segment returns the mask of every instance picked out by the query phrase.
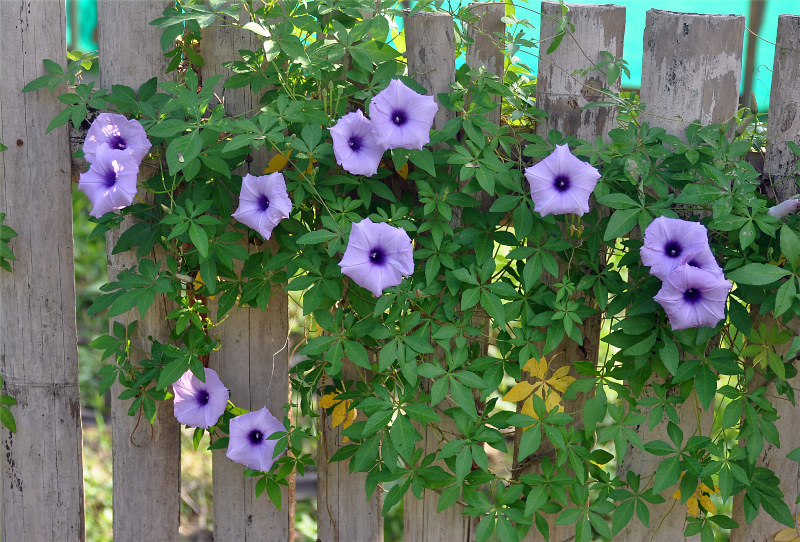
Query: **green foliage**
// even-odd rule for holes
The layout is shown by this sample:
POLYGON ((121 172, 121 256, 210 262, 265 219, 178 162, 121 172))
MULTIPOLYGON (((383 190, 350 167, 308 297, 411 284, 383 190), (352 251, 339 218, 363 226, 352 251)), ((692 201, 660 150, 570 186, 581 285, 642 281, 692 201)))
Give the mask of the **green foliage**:
MULTIPOLYGON (((420 498, 426 488, 439 493, 438 509, 454 506, 478 520, 477 540, 517 541, 533 527, 547 537, 549 520, 575 527, 576 539, 610 538, 632 521, 651 524, 648 506, 664 502, 663 492, 676 485, 691 514, 685 532, 707 538, 715 529, 735 526, 714 510, 705 488, 717 488, 724 502, 744 491, 747 522, 762 509, 781 523, 794 523, 771 470, 755 464, 766 443, 780 446, 776 410, 765 390, 769 382, 792 402, 793 358, 800 344, 788 322, 800 314, 798 216, 778 220, 765 212, 775 203, 759 192, 759 174, 744 158, 758 136, 745 130, 732 138, 726 125, 689 125, 684 140, 639 120, 637 99, 608 93, 606 104, 619 105, 623 118, 607 139, 588 142, 552 130, 545 138, 535 133, 534 83, 527 68, 511 62, 529 22, 507 13, 509 58, 502 78, 463 65, 450 91, 436 98, 455 115, 422 150, 392 149, 371 179, 348 175, 337 165, 328 130, 345 112, 362 108, 395 77, 422 92, 405 74, 397 31, 390 23, 401 11, 393 2, 347 1, 334 8, 322 1, 243 5, 189 0, 168 8, 153 24, 164 31, 162 43, 178 81, 146 81, 137 89, 119 85, 104 91, 80 83, 60 98, 68 107, 49 127, 83 120, 86 108, 103 107, 140 119, 153 144, 140 185, 141 201, 96 221, 95 236, 120 226, 122 215, 138 220, 121 235, 112 253, 131 252, 137 262, 103 285, 87 314, 143 316, 161 295, 172 300, 170 343, 133 344, 136 322, 118 323, 91 343, 111 362, 100 371, 102 392, 118 381, 133 413, 155 416, 155 401, 170 399, 169 386, 188 369, 201 375, 204 359, 219 346, 214 329, 236 305, 265 311, 275 291, 301 292, 303 313, 313 323, 292 373, 294 420, 315 419, 315 395, 335 394, 337 404, 363 415, 342 430, 351 442, 330 459, 349 461, 350 470, 365 473, 367 496, 386 483, 384 514, 410 493, 420 498), (686 216, 707 226, 712 250, 734 286, 724 320, 715 326, 674 332, 653 297, 660 287, 639 259, 643 231, 658 216, 686 216), (339 266, 353 223, 366 217, 404 229, 414 241, 415 272, 378 298, 342 275, 339 266), (533 211, 523 169, 566 142, 575 155, 601 169, 594 210, 582 216, 543 216, 533 211), (281 170, 294 203, 291 216, 275 227, 270 244, 230 218, 241 186, 241 169, 257 152, 278 154, 287 163, 281 170), (236 26, 240 9, 249 21, 237 30, 252 33, 259 45, 226 65, 233 75, 199 79, 201 29, 215 23, 236 26), (562 342, 583 343, 582 325, 596 317, 608 325, 600 359, 559 359, 562 342), (491 468, 486 449, 507 454, 506 434, 521 433, 515 456, 520 461, 546 454, 535 473, 491 468), (212 92, 219 82, 225 88, 249 88, 260 106, 244 115, 229 116, 212 92), (526 383, 529 360, 541 360, 519 412, 500 398, 511 382, 526 383), (662 458, 655 472, 614 471, 630 449, 662 458), (719 429, 685 430, 721 397, 724 402, 719 429), (666 437, 650 440, 639 428, 665 427, 666 437), (500 107, 504 120, 499 126, 486 121, 485 114, 500 107), (421 444, 429 427, 442 436, 436 443, 421 444), (352 362, 357 376, 345 379, 345 360, 352 362), (574 375, 568 389, 558 363, 574 375), (564 412, 562 398, 584 406, 564 412), (778 354, 790 342, 790 357, 778 354)), ((257 490, 276 502, 288 476, 315 463, 302 444, 315 437, 315 428, 286 417, 277 450, 289 450, 268 473, 253 472, 257 490)), ((74 81, 76 59, 66 70, 48 63, 48 75, 29 83, 27 91, 74 81)), ((225 447, 229 420, 244 411, 231 405, 215 428, 213 449, 225 447)), ((624 61, 604 54, 598 68, 612 84, 626 68, 624 61)), ((565 8, 552 47, 571 29, 565 8)))

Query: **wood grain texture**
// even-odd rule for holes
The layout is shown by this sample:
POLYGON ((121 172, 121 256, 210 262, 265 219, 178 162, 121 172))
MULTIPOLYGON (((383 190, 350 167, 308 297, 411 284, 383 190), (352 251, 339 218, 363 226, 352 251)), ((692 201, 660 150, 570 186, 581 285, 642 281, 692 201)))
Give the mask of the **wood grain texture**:
POLYGON ((0 213, 6 213, 5 223, 20 235, 9 244, 18 260, 12 263, 12 272, 0 271, 0 373, 6 381, 1 393, 16 397, 18 404, 10 408, 16 419, 17 433, 12 435, 4 426, 0 431, 2 443, 1 518, 0 536, 3 541, 29 542, 78 541, 85 539, 83 498, 82 447, 75 307, 69 141, 66 126, 45 135, 46 126, 64 107, 55 97, 66 90, 20 93, 25 84, 46 73, 42 61, 49 58, 62 65, 66 64, 65 9, 63 2, 44 0, 38 2, 0 1, 0 141, 10 148, 0 154, 0 213))
MULTIPOLYGON (((214 368, 231 392, 231 399, 237 406, 250 410, 257 410, 265 406, 279 419, 283 419, 284 406, 289 400, 288 357, 288 296, 282 288, 276 288, 265 311, 236 306, 221 325, 217 327, 221 348, 210 355, 210 367, 214 368)), ((220 540, 254 541, 259 540, 292 541, 294 536, 294 478, 288 488, 282 488, 281 510, 277 509, 265 494, 255 498, 255 478, 244 477, 244 467, 228 460, 225 450, 214 450, 213 455, 214 510, 215 535, 220 540)), ((247 115, 258 107, 258 100, 249 87, 237 89, 222 89, 222 82, 232 73, 221 66, 223 62, 239 59, 239 49, 255 50, 261 46, 252 33, 233 26, 216 26, 204 29, 201 49, 205 62, 202 73, 204 80, 219 73, 224 76, 214 91, 229 115, 247 115)), ((261 175, 271 154, 262 148, 252 154, 252 160, 233 173, 261 175)), ((246 247, 252 252, 275 249, 273 242, 256 247, 252 244, 246 247)))
MULTIPOLYGON (((625 7, 612 5, 569 4, 569 20, 575 27, 574 32, 568 32, 557 49, 549 54, 545 53, 557 33, 556 27, 561 13, 560 3, 546 0, 541 3, 542 20, 541 29, 542 40, 538 66, 537 89, 537 107, 549 113, 550 117, 537 123, 537 134, 545 138, 549 130, 554 129, 565 135, 571 135, 593 142, 598 135, 606 139, 608 131, 616 127, 617 109, 609 107, 598 107, 582 110, 587 104, 606 100, 601 90, 609 87, 605 75, 597 71, 589 71, 585 75, 573 74, 577 70, 590 68, 601 60, 600 51, 608 51, 618 58, 622 57, 625 25, 625 7)), ((609 88, 613 91, 619 91, 619 82, 609 88)))
MULTIPOLYGON (((800 144, 800 86, 796 83, 800 77, 800 15, 780 15, 778 22, 778 27, 769 110, 769 119, 775 119, 768 123, 768 142, 763 171, 769 176, 769 182, 778 201, 800 194, 794 175, 797 159, 786 144, 787 140, 800 144)), ((800 409, 793 405, 783 396, 779 396, 774 385, 770 383, 767 387, 766 395, 776 407, 779 419, 775 424, 780 436, 780 449, 767 442, 757 464, 773 470, 780 481, 779 486, 784 495, 784 500, 791 510, 795 508, 794 502, 800 492, 800 464, 785 458, 788 452, 800 446, 800 409)), ((743 494, 734 498, 733 517, 741 527, 731 532, 730 542, 773 542, 774 535, 785 527, 772 519, 762 508, 754 521, 747 525, 743 514, 743 494)), ((787 324, 796 334, 800 328, 800 321, 796 317, 787 324)), ((785 359, 788 349, 788 344, 776 346, 777 353, 785 359)), ((800 377, 796 376, 788 381, 793 389, 800 390, 800 377)), ((770 319, 761 317, 767 327, 776 324, 770 319)), ((760 386, 764 382, 754 382, 753 387, 760 386)))
MULTIPOLYGON (((127 414, 130 402, 116 399, 122 389, 118 383, 112 389, 113 488, 114 540, 120 542, 147 540, 178 541, 180 493, 180 428, 174 417, 172 402, 159 402, 155 422, 151 427, 144 418, 137 424, 137 418, 127 414)), ((148 24, 163 13, 169 2, 145 0, 99 0, 98 5, 98 40, 100 55, 100 87, 109 88, 115 84, 127 85, 135 89, 152 77, 165 78, 166 61, 159 46, 160 31, 148 24)), ((131 339, 133 346, 149 352, 151 344, 148 337, 167 343, 170 331, 165 318, 170 309, 164 296, 158 296, 143 320, 135 309, 114 319, 124 323, 140 319, 135 334, 131 339)), ((109 281, 113 281, 122 270, 136 265, 138 261, 134 252, 111 254, 119 235, 134 223, 132 218, 126 218, 119 229, 107 234, 109 281)), ((151 165, 145 160, 140 168, 140 178, 145 178, 151 165)), ((143 358, 140 351, 131 355, 134 364, 143 358)), ((157 262, 163 260, 163 253, 157 252, 150 255, 157 262)))
POLYGON ((740 15, 705 15, 665 11, 653 9, 647 11, 644 38, 641 92, 641 100, 645 105, 646 114, 641 114, 641 120, 666 129, 668 133, 684 139, 687 125, 698 119, 704 125, 723 122, 734 116, 738 107, 745 17, 740 15))
MULTIPOLYGON (((406 44, 415 44, 408 48, 408 73, 434 97, 439 93, 449 92, 449 85, 455 80, 454 31, 452 16, 446 14, 422 12, 405 17, 406 44)), ((438 493, 425 489, 422 499, 417 499, 409 491, 404 498, 404 542, 436 542, 469 541, 475 538, 474 522, 469 517, 461 515, 461 508, 455 505, 437 514, 438 493)), ((439 434, 431 428, 421 432, 424 440, 421 445, 426 455, 437 451, 439 447, 439 434)), ((434 120, 434 129, 441 129, 456 113, 441 106, 434 120)), ((451 419, 443 415, 439 426, 445 434, 451 433, 450 438, 454 438, 455 429, 451 419)), ((454 214, 454 226, 461 219, 454 214)))
MULTIPOLYGON (((474 2, 469 4, 468 8, 471 15, 478 17, 476 21, 467 25, 467 36, 475 41, 467 47, 466 62, 472 68, 484 67, 488 73, 499 76, 501 81, 504 70, 504 53, 505 45, 502 37, 505 32, 505 23, 501 20, 505 15, 506 3, 496 3, 474 2)), ((491 99, 499 105, 496 109, 486 114, 487 120, 499 126, 501 117, 501 96, 494 95, 491 99)))

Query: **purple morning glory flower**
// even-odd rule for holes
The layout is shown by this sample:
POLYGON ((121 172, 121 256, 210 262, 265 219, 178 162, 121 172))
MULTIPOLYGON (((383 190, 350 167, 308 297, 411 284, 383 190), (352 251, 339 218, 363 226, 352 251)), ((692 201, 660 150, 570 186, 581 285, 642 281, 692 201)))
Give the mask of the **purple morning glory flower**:
POLYGON ((139 163, 147 154, 151 145, 143 128, 137 120, 133 119, 129 120, 124 115, 109 113, 101 113, 92 123, 87 133, 83 148, 84 155, 87 162, 92 163, 96 160, 97 149, 104 144, 113 149, 125 151, 134 156, 139 163))
POLYGON ((386 223, 373 223, 368 217, 352 225, 349 241, 342 259, 339 264, 343 273, 351 278, 357 284, 369 290, 377 297, 381 296, 384 289, 400 284, 403 276, 411 275, 414 269, 412 243, 408 235, 402 228, 394 227, 386 223))
POLYGON ((525 175, 530 185, 531 193, 535 206, 534 210, 542 215, 571 213, 581 215, 589 212, 589 198, 601 176, 597 169, 574 156, 569 150, 568 144, 556 146, 554 152, 537 164, 525 170, 525 175))
POLYGON ((124 151, 112 149, 105 144, 97 149, 96 156, 88 171, 80 175, 78 189, 85 192, 93 206, 90 216, 99 218, 108 212, 121 209, 130 205, 136 195, 139 166, 139 161, 132 155, 124 151))
POLYGON ((686 264, 690 266, 712 272, 718 275, 723 275, 723 270, 718 264, 709 246, 705 245, 702 249, 697 252, 687 252, 681 257, 678 265, 686 264))
POLYGON ((376 173, 385 149, 377 143, 372 122, 364 116, 362 112, 358 110, 347 114, 340 118, 334 126, 329 129, 333 140, 333 147, 337 163, 350 173, 358 175, 372 176, 376 173))
POLYGON ((725 317, 726 300, 732 284, 721 275, 685 264, 675 268, 663 282, 662 287, 654 298, 664 309, 668 316, 673 330, 678 330, 702 326, 714 327, 717 323, 725 317))
POLYGON ((236 220, 252 228, 268 240, 273 230, 282 219, 289 217, 292 207, 292 203, 288 195, 285 180, 281 172, 261 176, 245 175, 242 181, 239 206, 232 216, 236 220))
POLYGON ((770 207, 767 211, 768 215, 778 218, 785 216, 790 213, 797 211, 797 210, 800 205, 800 199, 795 198, 791 198, 786 200, 775 206, 770 207))
POLYGON ((205 368, 205 384, 190 370, 185 373, 173 384, 174 400, 174 415, 180 424, 207 429, 216 424, 228 405, 229 391, 221 381, 218 375, 213 369, 205 368))
POLYGON ((438 106, 432 96, 422 95, 409 88, 398 79, 393 79, 388 87, 373 97, 370 106, 370 118, 373 124, 378 144, 387 149, 399 148, 414 149, 421 149, 430 141, 430 132, 438 106))
POLYGON ((265 407, 260 410, 237 416, 230 421, 229 442, 226 455, 231 460, 252 469, 265 472, 271 468, 275 460, 273 454, 277 443, 277 439, 269 439, 270 436, 277 432, 286 432, 283 424, 278 420, 265 407))
POLYGON ((645 230, 644 243, 640 250, 641 259, 643 264, 650 267, 650 273, 665 281, 671 271, 681 264, 694 262, 696 263, 705 262, 706 265, 696 266, 711 271, 709 257, 714 260, 709 248, 706 227, 699 223, 661 216, 655 219, 645 230))

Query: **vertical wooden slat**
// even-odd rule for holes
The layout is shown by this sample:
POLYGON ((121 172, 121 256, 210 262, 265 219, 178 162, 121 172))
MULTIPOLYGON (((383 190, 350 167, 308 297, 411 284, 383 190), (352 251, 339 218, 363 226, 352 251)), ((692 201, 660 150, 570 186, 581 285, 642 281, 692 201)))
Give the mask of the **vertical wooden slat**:
MULTIPOLYGON (((265 405, 278 419, 282 419, 285 405, 289 400, 288 357, 288 295, 280 289, 273 293, 266 310, 235 307, 223 323, 216 328, 222 347, 210 355, 210 366, 215 369, 231 392, 231 399, 237 406, 255 411, 265 405)), ((220 540, 254 541, 259 540, 292 541, 294 536, 294 479, 288 488, 282 488, 281 510, 277 509, 265 495, 255 497, 255 478, 244 477, 244 467, 229 460, 225 450, 214 450, 213 455, 214 510, 215 537, 220 540)), ((205 62, 202 73, 205 79, 219 73, 229 77, 230 72, 222 67, 223 62, 239 59, 239 49, 257 50, 261 46, 249 31, 230 26, 215 26, 204 29, 201 49, 205 62)), ((222 89, 221 82, 215 90, 229 115, 243 115, 258 108, 258 97, 247 87, 236 89, 222 89)), ((260 149, 252 154, 252 160, 234 173, 241 175, 262 175, 272 153, 260 149)), ((261 250, 275 250, 275 243, 267 243, 260 247, 248 246, 251 253, 261 250)))
POLYGON ((557 24, 561 14, 560 3, 546 0, 542 2, 541 47, 538 66, 537 87, 537 107, 549 113, 550 117, 537 123, 537 133, 545 138, 549 130, 554 129, 565 135, 572 135, 592 142, 599 135, 607 139, 607 133, 616 126, 617 110, 611 107, 598 107, 582 110, 581 108, 591 103, 606 100, 601 91, 605 87, 613 91, 619 91, 619 82, 609 87, 605 74, 598 71, 588 71, 585 75, 573 74, 577 70, 589 68, 602 60, 600 51, 608 51, 616 57, 622 57, 625 25, 626 7, 613 5, 567 4, 569 21, 575 26, 574 32, 568 32, 557 49, 551 54, 545 53, 557 31, 557 24))
MULTIPOLYGON (((144 418, 138 420, 127 413, 130 402, 117 400, 121 388, 118 383, 112 390, 113 490, 114 540, 121 542, 144 540, 178 541, 180 486, 180 428, 174 417, 172 402, 159 402, 155 422, 152 427, 144 418)), ((165 78, 166 61, 160 48, 160 31, 148 24, 160 15, 170 2, 131 0, 99 0, 98 5, 100 68, 100 87, 109 88, 116 83, 136 88, 151 77, 165 78)), ((150 351, 149 336, 161 342, 168 342, 169 330, 165 317, 169 310, 165 296, 158 296, 143 320, 135 310, 113 319, 123 324, 139 318, 137 330, 131 340, 133 346, 132 361, 136 363, 143 358, 138 349, 150 351)), ((120 228, 107 234, 109 281, 114 281, 121 270, 138 265, 135 251, 110 254, 120 234, 134 223, 130 217, 124 220, 120 228)), ((141 167, 143 175, 151 174, 145 161, 141 167)), ((163 260, 163 253, 150 254, 157 261, 163 260)))
POLYGON ((0 140, 10 149, 0 154, 0 212, 7 214, 5 222, 20 235, 10 243, 17 258, 10 273, 0 269, 0 372, 6 381, 2 393, 15 397, 19 403, 11 409, 16 418, 17 434, 0 429, 3 453, 1 486, 2 540, 22 542, 79 541, 84 539, 82 452, 74 282, 69 141, 66 126, 45 135, 47 124, 63 109, 54 92, 44 90, 22 95, 23 85, 44 74, 43 59, 51 59, 62 65, 66 63, 65 4, 58 1, 27 2, 11 0, 0 2, 0 140))
MULTIPOLYGON (((504 48, 503 37, 505 30, 505 24, 502 20, 505 14, 506 3, 496 3, 474 2, 469 4, 468 8, 471 15, 479 17, 476 21, 467 26, 467 35, 474 41, 472 45, 468 46, 466 54, 466 63, 473 68, 485 67, 487 72, 501 77, 504 72, 504 48)), ((499 126, 501 117, 501 108, 499 107, 486 114, 486 119, 499 126)), ((496 103, 501 104, 501 96, 491 96, 496 103)))
POLYGON ((703 125, 726 121, 735 115, 738 105, 743 45, 744 15, 706 15, 672 12, 653 9, 647 12, 644 40, 641 92, 641 100, 645 105, 646 114, 641 114, 641 120, 666 129, 669 133, 685 139, 685 128, 698 118, 703 125))
MULTIPOLYGON (((407 50, 408 74, 424 87, 435 98, 437 94, 449 91, 449 86, 455 79, 455 49, 453 19, 449 14, 420 12, 406 17, 405 21, 406 43, 410 44, 407 50)), ((438 494, 426 489, 422 499, 418 500, 409 491, 404 500, 404 541, 409 542, 435 542, 468 541, 475 537, 470 518, 462 515, 460 507, 451 507, 437 514, 438 494)), ((428 429, 423 435, 423 446, 426 455, 435 452, 439 445, 439 437, 433 429, 428 429)), ((441 129, 456 113, 441 106, 434 120, 434 129, 441 129)), ((452 422, 450 418, 442 416, 443 420, 439 425, 448 433, 447 424, 452 422)))
MULTIPOLYGON (((668 133, 684 138, 687 125, 698 118, 704 124, 724 121, 735 115, 737 109, 743 45, 744 17, 732 15, 701 15, 649 10, 646 19, 641 95, 647 112, 641 118, 652 125, 665 128, 668 133)), ((666 502, 659 505, 650 505, 650 525, 647 529, 635 517, 619 536, 624 540, 649 540, 654 536, 659 540, 684 540, 686 506, 671 498, 678 484, 661 492, 666 502)), ((685 438, 698 434, 709 434, 713 420, 713 407, 703 411, 693 391, 685 402, 676 406, 685 438)), ((646 477, 654 473, 662 459, 630 446, 618 469, 623 480, 626 472, 632 471, 646 477)), ((643 425, 638 427, 639 435, 644 442, 656 440, 671 441, 666 430, 667 422, 666 417, 649 433, 643 425)), ((643 396, 652 395, 651 385, 647 384, 643 396)), ((647 417, 650 410, 644 407, 641 412, 647 417)), ((700 540, 699 535, 687 539, 700 540)))
MULTIPOLYGON (((542 15, 541 34, 542 40, 537 82, 537 105, 551 115, 537 123, 537 133, 545 138, 550 130, 557 130, 566 136, 571 135, 593 142, 598 137, 607 137, 607 133, 616 126, 617 112, 615 108, 601 107, 582 110, 582 106, 605 99, 600 89, 609 88, 613 91, 619 91, 619 82, 609 87, 605 75, 597 71, 589 71, 584 75, 573 74, 578 70, 585 69, 601 61, 600 51, 608 51, 618 58, 622 56, 625 26, 626 7, 611 5, 589 5, 567 4, 569 21, 574 25, 574 31, 568 31, 558 48, 548 55, 546 51, 557 31, 556 27, 561 14, 561 7, 558 2, 542 1, 542 15)), ((600 339, 601 317, 599 313, 585 319, 580 329, 583 339, 582 345, 567 338, 552 352, 547 355, 550 369, 555 371, 578 360, 597 363, 600 339)), ((575 525, 556 525, 553 517, 549 517, 550 540, 559 542, 574 539, 575 525)), ((520 465, 515 462, 515 467, 520 469, 516 475, 537 470, 542 456, 554 453, 552 446, 543 446, 537 456, 520 465)), ((576 423, 580 426, 585 396, 564 402, 563 407, 576 418, 576 423)), ((543 539, 534 526, 523 540, 527 542, 537 541, 543 539)), ((518 430, 514 433, 517 446, 522 432, 518 430)), ((567 266, 560 262, 559 269, 561 273, 566 272, 567 266)), ((577 378, 578 374, 572 369, 570 375, 577 378)), ((557 282, 549 275, 546 280, 557 282)))
MULTIPOLYGON (((781 15, 778 20, 778 26, 772 83, 770 96, 767 151, 764 166, 764 173, 768 175, 778 201, 800 194, 794 173, 798 158, 787 147, 788 140, 800 144, 800 37, 800 15, 781 15)), ((800 410, 777 392, 774 384, 769 384, 766 393, 776 407, 779 418, 775 423, 780 439, 780 449, 767 442, 757 463, 774 471, 780 482, 779 486, 784 495, 784 500, 791 509, 800 491, 800 464, 786 459, 788 452, 800 446, 800 410)), ((746 525, 743 509, 743 493, 734 498, 733 517, 741 527, 731 532, 730 542, 772 542, 777 532, 784 528, 762 509, 752 524, 746 525)), ((776 352, 784 358, 788 352, 788 344, 776 346, 776 352)), ((800 389, 800 377, 796 376, 788 381, 795 390, 800 389)), ((797 335, 800 322, 795 317, 789 324, 797 335)), ((771 319, 763 322, 769 327, 778 323, 771 319)), ((754 387, 763 385, 763 381, 753 383, 754 387)))
MULTIPOLYGON (((346 542, 350 541, 379 542, 384 541, 382 509, 383 503, 383 492, 377 488, 367 502, 365 491, 367 473, 360 472, 350 473, 348 460, 329 464, 328 460, 345 442, 342 433, 342 426, 332 428, 330 418, 323 409, 321 409, 321 437, 318 458, 317 512, 318 530, 317 542, 346 542)), ((358 380, 357 368, 349 360, 345 360, 342 371, 343 380, 358 380)))

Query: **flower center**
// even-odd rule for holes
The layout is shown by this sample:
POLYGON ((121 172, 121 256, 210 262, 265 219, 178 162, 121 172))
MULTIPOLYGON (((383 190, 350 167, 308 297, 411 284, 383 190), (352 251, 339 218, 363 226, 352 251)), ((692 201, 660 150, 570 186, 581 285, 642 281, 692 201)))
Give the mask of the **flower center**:
POLYGON ((400 126, 406 123, 407 117, 404 111, 396 110, 392 112, 391 118, 395 125, 400 126))
POLYGON ((257 203, 259 210, 264 211, 266 211, 269 207, 270 203, 269 198, 265 195, 263 194, 259 196, 258 203, 257 203))
POLYGON ((380 248, 375 248, 371 250, 369 257, 372 263, 378 265, 382 265, 385 260, 385 255, 384 251, 380 248))
POLYGON ((682 250, 680 244, 674 241, 669 241, 665 246, 665 254, 672 258, 676 258, 681 254, 682 250))
POLYGON ((113 167, 109 167, 104 173, 103 177, 104 185, 108 188, 114 187, 117 181, 117 173, 113 167))
POLYGON ((568 176, 564 175, 557 175, 553 182, 553 186, 556 190, 560 192, 564 192, 568 190, 570 186, 570 180, 568 176))
POLYGON ((257 445, 255 444, 260 444, 263 439, 263 433, 256 429, 249 433, 248 438, 251 443, 252 444, 257 445))
POLYGON ((684 300, 688 302, 693 304, 701 300, 702 296, 701 292, 698 288, 690 287, 683 293, 684 300))
POLYGON ((687 262, 687 265, 697 268, 701 268, 700 264, 694 260, 691 260, 687 262))
POLYGON ((108 142, 109 146, 113 149, 124 150, 126 149, 126 143, 124 139, 119 135, 115 135, 110 138, 108 142))
POLYGON ((363 147, 361 139, 357 136, 353 136, 349 139, 348 144, 351 149, 356 152, 362 149, 362 145, 363 147))
POLYGON ((201 406, 204 406, 208 404, 210 398, 209 393, 205 390, 200 390, 196 396, 197 403, 201 406))

